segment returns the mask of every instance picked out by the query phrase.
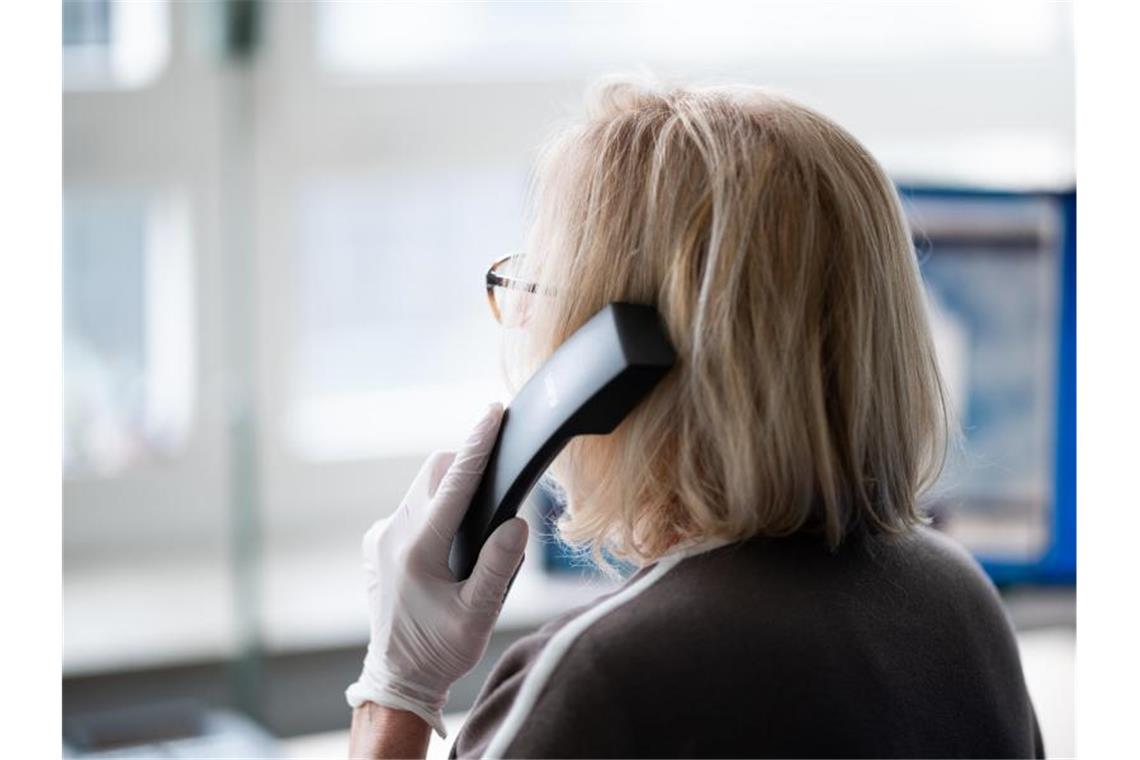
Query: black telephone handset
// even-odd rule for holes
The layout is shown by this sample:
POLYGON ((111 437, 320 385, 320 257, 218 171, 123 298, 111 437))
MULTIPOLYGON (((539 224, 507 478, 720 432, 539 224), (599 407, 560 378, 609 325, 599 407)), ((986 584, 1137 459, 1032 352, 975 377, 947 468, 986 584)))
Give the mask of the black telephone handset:
POLYGON ((613 302, 602 309, 566 340, 524 385, 506 410, 482 478, 450 549, 449 565, 457 581, 467 579, 474 567, 481 547, 498 526, 515 515, 534 485, 572 436, 587 434, 610 434, 673 367, 676 356, 657 311, 651 306, 613 302))

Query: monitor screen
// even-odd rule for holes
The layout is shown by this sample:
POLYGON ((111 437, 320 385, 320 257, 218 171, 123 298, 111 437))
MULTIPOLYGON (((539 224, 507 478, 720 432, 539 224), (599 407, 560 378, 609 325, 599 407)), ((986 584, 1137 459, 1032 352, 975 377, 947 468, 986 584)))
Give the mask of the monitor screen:
POLYGON ((921 271, 927 290, 930 321, 960 440, 951 450, 944 473, 926 501, 937 525, 981 557, 1013 562, 1033 561, 1047 550, 1051 536, 1055 453, 1059 303, 1061 291, 1060 244, 1062 225, 1057 203, 1048 197, 916 194, 905 196, 904 206, 911 224, 921 271))

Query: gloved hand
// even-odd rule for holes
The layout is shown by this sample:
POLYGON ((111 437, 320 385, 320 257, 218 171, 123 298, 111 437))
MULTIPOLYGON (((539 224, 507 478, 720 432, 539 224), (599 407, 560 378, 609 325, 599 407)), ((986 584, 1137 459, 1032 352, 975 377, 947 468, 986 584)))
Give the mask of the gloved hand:
POLYGON ((372 525, 363 538, 363 557, 371 616, 370 639, 361 677, 345 691, 349 704, 356 707, 368 701, 418 714, 442 736, 447 737, 441 714, 451 685, 475 666, 484 653, 509 584, 522 559, 527 539, 527 523, 516 516, 499 527, 482 548, 476 567, 466 581, 456 583, 448 566, 449 547, 479 482, 504 413, 500 404, 491 405, 460 451, 435 453, 425 462, 396 512, 372 525))

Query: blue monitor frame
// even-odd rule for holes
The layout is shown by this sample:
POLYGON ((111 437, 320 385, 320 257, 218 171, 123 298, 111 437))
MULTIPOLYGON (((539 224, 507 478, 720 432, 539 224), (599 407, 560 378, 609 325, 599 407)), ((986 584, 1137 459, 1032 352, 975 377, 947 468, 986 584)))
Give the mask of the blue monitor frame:
POLYGON ((995 583, 1002 585, 1021 583, 1054 584, 1073 584, 1076 576, 1076 189, 1058 192, 1023 192, 945 188, 933 186, 900 185, 899 190, 904 200, 926 198, 1020 200, 1028 198, 1043 199, 1055 205, 1062 229, 1059 238, 1060 251, 1058 256, 1059 278, 1056 371, 1055 435, 1053 503, 1050 534, 1046 549, 1038 558, 1028 561, 1006 561, 983 556, 977 558, 995 583))

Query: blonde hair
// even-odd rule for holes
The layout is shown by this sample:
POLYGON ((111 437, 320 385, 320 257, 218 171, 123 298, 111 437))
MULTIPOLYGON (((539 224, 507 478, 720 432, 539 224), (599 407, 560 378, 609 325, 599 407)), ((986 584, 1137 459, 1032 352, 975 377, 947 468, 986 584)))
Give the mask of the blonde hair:
POLYGON ((834 548, 855 528, 897 533, 921 520, 915 499, 937 478, 946 454, 947 414, 914 250, 895 189, 868 151, 833 121, 783 96, 755 87, 662 89, 612 81, 595 89, 586 118, 549 144, 537 170, 528 252, 518 273, 544 286, 514 347, 515 368, 526 376, 577 328, 609 301, 655 304, 678 352, 677 367, 612 435, 575 439, 557 460, 553 471, 567 493, 568 508, 558 527, 567 542, 639 564, 653 561, 680 541, 776 536, 815 530, 834 548))

